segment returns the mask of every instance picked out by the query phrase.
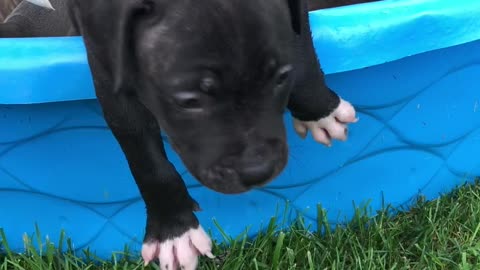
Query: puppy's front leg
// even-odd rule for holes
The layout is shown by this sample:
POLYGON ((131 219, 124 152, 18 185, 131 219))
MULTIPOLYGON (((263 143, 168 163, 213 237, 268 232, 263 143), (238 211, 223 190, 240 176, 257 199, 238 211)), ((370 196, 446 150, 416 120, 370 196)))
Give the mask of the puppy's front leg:
POLYGON ((161 269, 196 269, 199 255, 206 255, 212 258, 211 249, 211 240, 202 228, 193 212, 199 208, 197 203, 191 198, 183 181, 174 167, 167 159, 157 122, 148 110, 135 99, 121 95, 115 96, 99 96, 105 118, 114 135, 118 141, 127 159, 132 173, 145 203, 147 215, 146 232, 142 249, 142 256, 146 264, 156 259, 160 260, 161 269))
POLYGON ((309 130, 312 134, 313 138, 318 142, 330 147, 332 139, 347 140, 347 124, 357 122, 355 110, 350 103, 342 99, 326 85, 324 74, 320 67, 313 44, 308 17, 308 9, 306 0, 300 0, 300 17, 301 29, 295 44, 296 52, 296 61, 295 66, 296 74, 296 78, 293 90, 290 96, 288 107, 294 118, 294 127, 299 136, 305 137, 309 130))

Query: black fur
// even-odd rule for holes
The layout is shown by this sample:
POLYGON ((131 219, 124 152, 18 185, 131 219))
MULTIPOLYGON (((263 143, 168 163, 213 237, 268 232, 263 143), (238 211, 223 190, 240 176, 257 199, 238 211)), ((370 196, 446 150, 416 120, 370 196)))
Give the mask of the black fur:
POLYGON ((9 21, 0 26, 0 36, 56 36, 81 34, 84 40, 98 98, 108 125, 123 150, 133 175, 146 205, 147 221, 145 241, 162 241, 182 234, 189 229, 198 227, 198 221, 194 213, 199 207, 195 200, 190 196, 182 179, 166 156, 160 132, 160 126, 191 173, 206 186, 223 193, 240 193, 268 182, 281 172, 287 161, 287 149, 283 115, 287 107, 299 120, 317 120, 329 114, 338 106, 339 97, 327 87, 313 45, 309 26, 307 0, 210 0, 206 1, 182 0, 51 0, 56 11, 47 11, 28 3, 21 3, 9 21))

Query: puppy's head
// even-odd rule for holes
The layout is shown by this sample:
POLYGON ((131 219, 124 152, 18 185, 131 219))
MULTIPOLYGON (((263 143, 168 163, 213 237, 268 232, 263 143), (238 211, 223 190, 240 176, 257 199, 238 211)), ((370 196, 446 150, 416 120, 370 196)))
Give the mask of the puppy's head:
POLYGON ((198 180, 211 189, 224 193, 238 193, 266 183, 280 173, 287 161, 287 149, 283 115, 294 79, 293 72, 294 39, 299 27, 299 10, 295 3, 301 1, 273 0, 259 0, 157 1, 123 0, 131 3, 117 9, 122 13, 118 19, 117 40, 113 47, 118 50, 112 68, 118 94, 132 94, 132 98, 138 98, 155 117, 171 143, 189 170, 198 180))

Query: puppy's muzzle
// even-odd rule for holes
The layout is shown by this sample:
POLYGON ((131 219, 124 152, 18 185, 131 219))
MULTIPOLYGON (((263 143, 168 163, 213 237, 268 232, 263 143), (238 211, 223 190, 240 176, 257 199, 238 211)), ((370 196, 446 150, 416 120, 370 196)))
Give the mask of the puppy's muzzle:
POLYGON ((214 190, 223 193, 230 194, 241 193, 266 184, 278 175, 282 171, 286 164, 287 158, 287 148, 285 143, 279 140, 273 139, 266 143, 247 148, 243 152, 225 157, 220 160, 213 166, 202 171, 200 178, 205 185, 214 190))

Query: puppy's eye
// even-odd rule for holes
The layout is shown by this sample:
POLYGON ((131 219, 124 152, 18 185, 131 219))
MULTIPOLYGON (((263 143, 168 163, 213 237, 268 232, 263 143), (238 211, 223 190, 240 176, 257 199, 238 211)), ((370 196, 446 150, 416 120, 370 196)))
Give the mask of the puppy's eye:
POLYGON ((276 82, 275 82, 277 86, 283 86, 288 80, 290 76, 292 69, 293 68, 289 65, 281 67, 277 72, 276 77, 276 82))
POLYGON ((174 98, 176 104, 183 109, 191 110, 200 109, 202 108, 202 104, 201 99, 198 94, 189 92, 180 92, 175 95, 174 98))
POLYGON ((203 92, 211 94, 213 92, 218 88, 218 83, 216 79, 212 77, 204 77, 200 82, 200 90, 204 91, 203 92))

